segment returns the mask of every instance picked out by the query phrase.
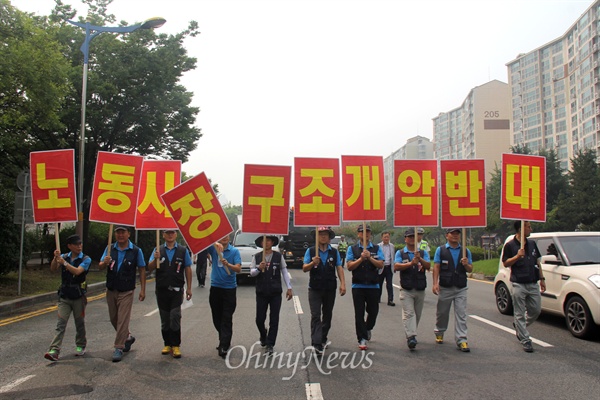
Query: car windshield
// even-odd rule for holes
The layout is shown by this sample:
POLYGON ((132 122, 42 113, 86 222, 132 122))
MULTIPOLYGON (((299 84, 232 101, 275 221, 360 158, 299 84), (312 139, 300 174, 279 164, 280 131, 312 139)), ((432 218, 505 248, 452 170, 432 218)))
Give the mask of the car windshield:
POLYGON ((258 236, 257 234, 253 234, 240 232, 235 236, 234 245, 234 246, 239 247, 250 247, 257 248, 255 241, 258 236))
POLYGON ((600 264, 600 236, 572 236, 567 237, 561 237, 560 241, 571 265, 600 264))
POLYGON ((335 238, 331 239, 330 244, 338 244, 340 240, 340 238, 338 237, 333 237, 335 238))

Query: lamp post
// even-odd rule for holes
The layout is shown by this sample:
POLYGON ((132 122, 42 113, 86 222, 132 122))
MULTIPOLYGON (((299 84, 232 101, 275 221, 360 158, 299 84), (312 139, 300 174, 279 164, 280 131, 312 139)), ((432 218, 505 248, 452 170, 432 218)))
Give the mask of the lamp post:
POLYGON ((77 208, 78 206, 78 220, 76 226, 76 233, 83 238, 83 192, 84 170, 85 132, 85 119, 86 111, 87 89, 88 62, 89 58, 89 45, 92 39, 104 32, 121 33, 129 33, 139 29, 152 29, 161 27, 166 21, 164 18, 157 17, 146 20, 142 23, 134 25, 122 27, 108 27, 92 25, 88 22, 82 23, 70 20, 66 21, 85 30, 85 39, 80 49, 84 57, 82 85, 81 112, 81 123, 79 143, 78 195, 77 208))

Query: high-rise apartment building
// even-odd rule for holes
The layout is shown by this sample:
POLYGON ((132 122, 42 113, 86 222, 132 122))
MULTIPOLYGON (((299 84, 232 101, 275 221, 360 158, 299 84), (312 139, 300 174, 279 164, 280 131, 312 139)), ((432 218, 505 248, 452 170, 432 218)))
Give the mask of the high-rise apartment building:
POLYGON ((543 148, 557 150, 562 167, 566 169, 570 167, 569 159, 581 149, 588 148, 595 149, 600 156, 600 52, 600 1, 595 1, 567 31, 564 35, 507 63, 512 106, 513 127, 511 138, 511 145, 525 145, 535 153, 543 148))
POLYGON ((406 144, 400 148, 396 150, 390 155, 384 159, 384 171, 385 183, 386 201, 393 197, 394 191, 394 185, 393 166, 394 160, 423 159, 433 159, 433 145, 430 140, 431 139, 421 136, 416 136, 407 140, 406 144))
POLYGON ((496 166, 500 166, 501 154, 510 151, 510 129, 511 121, 510 93, 508 84, 494 80, 472 89, 463 102, 461 106, 447 112, 441 113, 433 120, 434 157, 439 160, 460 159, 485 159, 486 180, 489 179, 496 166))

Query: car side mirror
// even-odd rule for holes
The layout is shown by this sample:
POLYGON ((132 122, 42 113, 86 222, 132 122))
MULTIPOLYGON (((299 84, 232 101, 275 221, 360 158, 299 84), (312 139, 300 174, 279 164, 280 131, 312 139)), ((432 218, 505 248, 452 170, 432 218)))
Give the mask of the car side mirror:
POLYGON ((558 265, 562 265, 562 262, 554 255, 543 255, 541 259, 542 264, 558 265))

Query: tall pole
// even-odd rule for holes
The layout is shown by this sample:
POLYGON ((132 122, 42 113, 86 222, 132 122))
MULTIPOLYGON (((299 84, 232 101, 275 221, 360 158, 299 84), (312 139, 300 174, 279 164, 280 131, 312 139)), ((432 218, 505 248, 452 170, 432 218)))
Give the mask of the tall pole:
POLYGON ((81 122, 79 144, 79 161, 78 184, 78 220, 76 226, 76 233, 83 239, 83 198, 84 166, 85 144, 85 122, 86 110, 87 88, 88 62, 88 54, 84 54, 84 60, 83 71, 82 86, 81 109, 81 122))

